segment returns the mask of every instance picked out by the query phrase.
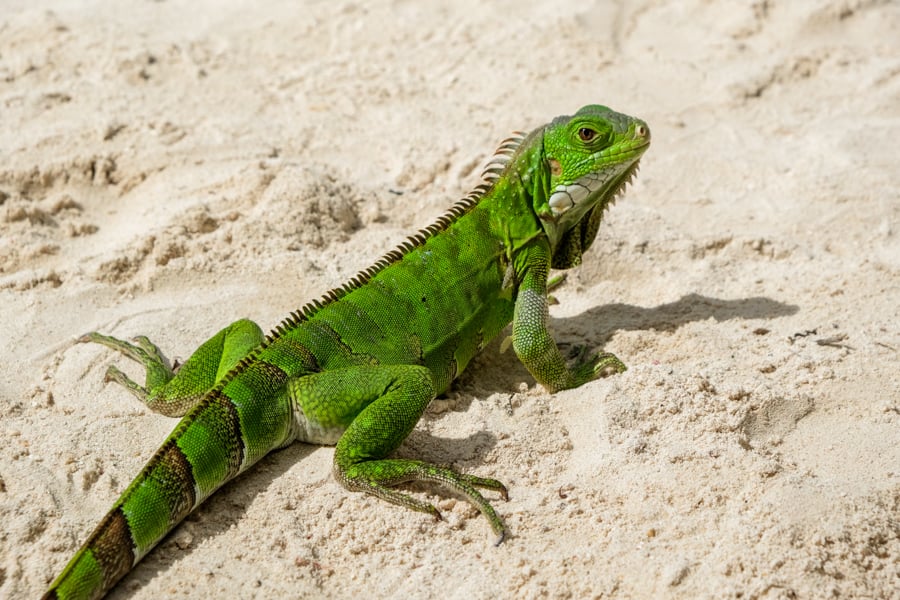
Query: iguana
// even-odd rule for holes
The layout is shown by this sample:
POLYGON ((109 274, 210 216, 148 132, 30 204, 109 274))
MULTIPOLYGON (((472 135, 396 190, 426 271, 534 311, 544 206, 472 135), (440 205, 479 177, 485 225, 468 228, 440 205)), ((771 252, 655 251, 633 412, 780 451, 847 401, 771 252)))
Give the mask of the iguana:
POLYGON ((498 481, 415 460, 389 457, 409 434, 432 399, 445 391, 476 354, 512 321, 511 340, 515 353, 534 378, 550 392, 577 387, 598 377, 626 370, 624 364, 611 353, 599 353, 579 359, 570 368, 548 331, 548 275, 551 268, 565 269, 578 265, 595 238, 603 214, 634 175, 651 138, 647 123, 595 104, 558 118, 526 135, 519 132, 502 142, 485 169, 482 183, 433 223, 342 285, 292 313, 266 336, 254 322, 239 319, 208 340, 178 369, 172 369, 160 350, 143 335, 129 342, 93 332, 78 340, 100 343, 144 365, 147 383, 142 387, 111 365, 106 377, 122 385, 154 411, 183 418, 48 589, 45 598, 99 598, 112 587, 171 530, 214 491, 272 451, 296 441, 334 446, 333 474, 344 487, 441 518, 435 506, 395 489, 398 484, 424 480, 460 494, 480 510, 501 542, 508 533, 504 522, 478 488, 507 497, 506 487, 498 481))

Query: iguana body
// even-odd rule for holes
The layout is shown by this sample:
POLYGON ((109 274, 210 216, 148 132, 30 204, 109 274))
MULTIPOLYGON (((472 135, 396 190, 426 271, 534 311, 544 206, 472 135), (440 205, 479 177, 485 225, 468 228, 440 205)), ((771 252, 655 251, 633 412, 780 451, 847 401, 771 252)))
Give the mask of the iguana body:
POLYGON ((462 494, 485 515, 501 542, 506 533, 505 525, 477 487, 507 495, 502 483, 415 460, 388 458, 412 430, 431 399, 446 390, 475 354, 512 322, 512 344, 523 365, 550 391, 574 387, 625 367, 613 355, 600 353, 570 369, 547 330, 547 290, 549 269, 574 267, 594 239, 603 212, 634 173, 651 136, 645 123, 599 106, 587 106, 571 117, 560 117, 527 135, 505 140, 485 172, 485 182, 442 217, 346 283, 291 315, 266 337, 252 321, 237 321, 203 344, 175 374, 150 340, 138 337, 134 344, 93 333, 81 340, 102 343, 142 363, 148 371, 144 388, 111 366, 108 374, 158 412, 184 417, 50 587, 47 598, 96 598, 102 596, 171 530, 215 490, 273 450, 295 441, 335 445, 334 474, 343 485, 439 517, 436 507, 394 489, 402 482, 431 481, 462 494))

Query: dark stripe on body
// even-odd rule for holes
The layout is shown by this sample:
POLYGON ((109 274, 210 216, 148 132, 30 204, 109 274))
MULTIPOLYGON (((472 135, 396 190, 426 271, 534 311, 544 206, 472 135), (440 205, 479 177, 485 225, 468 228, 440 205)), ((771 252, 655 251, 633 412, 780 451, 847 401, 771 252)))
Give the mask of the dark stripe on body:
POLYGON ((287 373, 279 366, 270 362, 263 358, 258 358, 254 365, 259 368, 260 373, 262 380, 268 388, 276 389, 281 387, 287 379, 287 373))
POLYGON ((209 409, 220 411, 223 427, 219 432, 223 443, 229 451, 227 463, 228 467, 226 478, 221 483, 230 479, 238 473, 244 457, 244 442, 242 434, 239 414, 232 400, 225 393, 214 390, 211 394, 209 409))
MULTIPOLYGON (((268 360, 268 356, 259 356, 236 378, 222 390, 231 400, 238 420, 237 425, 244 446, 242 460, 244 469, 254 463, 273 449, 282 446, 291 436, 292 413, 286 385, 289 378, 285 370, 275 363, 268 360)), ((273 355, 272 359, 284 358, 273 355)))
POLYGON ((185 518, 196 505, 195 482, 192 465, 183 451, 174 440, 169 440, 163 447, 157 455, 158 459, 156 466, 151 473, 151 477, 159 482, 169 509, 170 521, 173 525, 185 518))
POLYGON ((189 415, 190 421, 185 423, 171 436, 190 464, 194 480, 201 494, 200 498, 195 499, 195 504, 237 474, 243 461, 244 449, 239 418, 236 408, 227 394, 217 388, 209 392, 205 400, 189 415))
POLYGON ((108 589, 132 569, 135 560, 134 551, 134 545, 129 524, 121 507, 116 507, 103 519, 86 545, 89 549, 102 569, 105 589, 108 589))

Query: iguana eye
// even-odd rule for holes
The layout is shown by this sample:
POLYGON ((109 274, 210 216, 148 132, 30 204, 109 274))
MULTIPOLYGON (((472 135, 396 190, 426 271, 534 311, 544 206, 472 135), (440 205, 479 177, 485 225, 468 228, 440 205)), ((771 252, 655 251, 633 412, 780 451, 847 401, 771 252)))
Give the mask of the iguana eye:
POLYGON ((592 140, 596 136, 597 132, 591 129, 586 127, 579 128, 578 134, 579 138, 584 142, 588 142, 592 140))

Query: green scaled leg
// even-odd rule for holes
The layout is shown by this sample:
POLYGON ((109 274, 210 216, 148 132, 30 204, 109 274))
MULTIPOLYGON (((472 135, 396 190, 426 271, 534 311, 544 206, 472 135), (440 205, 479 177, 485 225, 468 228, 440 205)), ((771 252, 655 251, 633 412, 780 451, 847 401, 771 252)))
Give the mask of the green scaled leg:
POLYGON ((380 365, 352 367, 318 373, 295 380, 291 388, 306 418, 324 428, 347 427, 337 442, 334 458, 334 473, 339 482, 350 490, 368 493, 392 503, 441 518, 437 507, 392 488, 402 483, 418 481, 432 482, 462 495, 487 518, 500 544, 508 532, 502 520, 490 504, 476 488, 492 489, 507 499, 507 489, 499 481, 456 472, 452 469, 416 460, 387 458, 410 433, 434 395, 434 388, 430 371, 424 367, 412 365, 380 365))
POLYGON ((123 386, 152 410, 166 416, 181 417, 237 363, 264 340, 264 334, 258 325, 248 320, 239 320, 224 328, 198 348, 185 363, 174 369, 158 348, 146 336, 137 336, 132 343, 94 332, 86 334, 77 341, 98 343, 117 351, 143 365, 146 370, 146 381, 144 386, 139 385, 114 366, 107 367, 106 381, 114 381, 123 386))
POLYGON ((625 364, 611 353, 602 352, 586 358, 581 358, 571 369, 566 363, 548 329, 549 314, 548 309, 548 274, 550 262, 549 247, 544 243, 531 246, 521 254, 518 272, 521 281, 516 299, 512 330, 513 347, 520 360, 538 382, 551 392, 578 387, 592 380, 627 370, 625 364))

